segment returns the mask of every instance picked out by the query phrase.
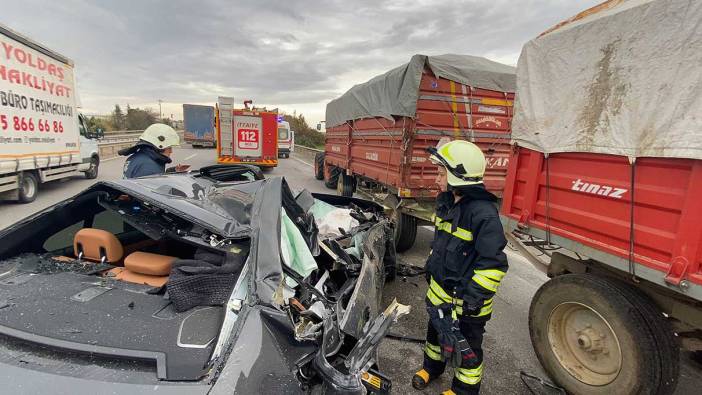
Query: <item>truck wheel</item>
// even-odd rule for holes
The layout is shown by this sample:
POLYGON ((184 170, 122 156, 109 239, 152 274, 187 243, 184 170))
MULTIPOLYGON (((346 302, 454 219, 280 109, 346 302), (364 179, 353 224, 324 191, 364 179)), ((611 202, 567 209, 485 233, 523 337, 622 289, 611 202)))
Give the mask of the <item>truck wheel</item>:
POLYGON ((674 331, 671 324, 665 317, 656 303, 644 293, 638 290, 631 285, 619 280, 608 278, 600 278, 602 281, 609 282, 612 287, 616 288, 624 294, 628 300, 634 304, 643 317, 655 339, 657 347, 654 351, 658 353, 660 360, 660 365, 661 377, 657 393, 660 394, 670 394, 674 393, 679 380, 680 362, 680 345, 676 339, 674 331))
POLYGON ((98 177, 99 165, 99 159, 95 157, 92 157, 90 161, 90 166, 88 170, 84 172, 86 178, 89 179, 95 179, 98 177))
POLYGON ((316 153, 314 159, 314 170, 315 178, 318 180, 323 180, 324 178, 324 153, 316 153))
POLYGON ((338 178, 337 191, 340 196, 347 197, 352 197, 354 192, 354 184, 355 180, 353 176, 350 176, 345 174, 341 174, 338 178))
POLYGON ((325 186, 330 189, 336 189, 337 187, 339 177, 341 173, 341 169, 340 169, 336 167, 331 167, 329 172, 330 176, 326 179, 325 180, 325 186))
POLYGON ((20 183, 18 191, 19 203, 29 203, 34 201, 38 193, 39 186, 39 182, 37 177, 34 173, 30 172, 25 172, 21 174, 20 183))
POLYGON ((403 252, 409 250, 413 245, 415 241, 417 232, 417 223, 416 218, 406 214, 401 213, 396 210, 393 216, 393 220, 395 224, 395 243, 397 252, 403 252))
POLYGON ((628 295, 611 282, 592 275, 580 274, 568 274, 554 278, 543 285, 533 297, 529 313, 529 327, 533 347, 540 362, 551 377, 569 393, 578 394, 601 393, 624 394, 657 394, 661 378, 661 365, 656 338, 646 322, 646 317, 628 297, 628 295))

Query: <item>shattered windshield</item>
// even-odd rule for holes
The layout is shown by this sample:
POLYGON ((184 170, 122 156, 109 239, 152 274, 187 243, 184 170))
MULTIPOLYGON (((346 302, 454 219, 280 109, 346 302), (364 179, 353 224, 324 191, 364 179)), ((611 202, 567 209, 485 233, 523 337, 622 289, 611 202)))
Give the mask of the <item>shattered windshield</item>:
MULTIPOLYGON (((234 184, 222 183, 217 183, 202 177, 196 177, 189 175, 182 176, 160 177, 152 177, 123 181, 127 184, 135 184, 144 189, 144 194, 153 194, 152 198, 156 200, 161 204, 172 207, 177 210, 193 216, 195 220, 204 220, 210 216, 215 215, 219 218, 218 222, 222 224, 222 230, 226 233, 248 233, 251 217, 252 208, 257 192, 265 181, 243 182, 234 184), (200 214, 194 207, 203 210, 200 214)), ((209 225, 215 225, 210 221, 209 225)))
POLYGON ((236 187, 218 188, 213 188, 209 194, 202 201, 203 207, 210 207, 215 208, 226 215, 232 218, 237 222, 241 224, 250 224, 252 207, 255 198, 255 194, 258 189, 258 183, 237 185, 236 187))

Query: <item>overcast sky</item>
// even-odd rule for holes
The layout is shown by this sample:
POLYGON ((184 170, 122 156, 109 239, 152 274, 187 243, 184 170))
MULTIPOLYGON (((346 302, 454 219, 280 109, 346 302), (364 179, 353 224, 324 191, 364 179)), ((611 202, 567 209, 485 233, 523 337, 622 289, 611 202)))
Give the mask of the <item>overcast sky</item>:
POLYGON ((116 103, 158 109, 157 99, 162 99, 164 116, 182 117, 182 103, 214 104, 218 95, 233 96, 237 104, 250 97, 257 104, 305 114, 311 125, 324 118, 325 104, 354 85, 408 61, 414 53, 433 55, 447 53, 478 55, 515 66, 523 43, 551 26, 602 0, 475 0, 455 1, 425 0, 297 1, 289 0, 225 1, 182 1, 178 0, 146 1, 21 0, 4 2, 0 22, 74 60, 79 93, 85 113, 109 113, 116 103))

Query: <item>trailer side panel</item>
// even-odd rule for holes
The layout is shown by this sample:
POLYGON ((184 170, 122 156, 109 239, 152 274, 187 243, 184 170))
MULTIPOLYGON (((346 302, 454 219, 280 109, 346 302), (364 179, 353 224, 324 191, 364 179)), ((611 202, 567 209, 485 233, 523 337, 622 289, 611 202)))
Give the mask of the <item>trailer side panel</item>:
POLYGON ((525 231, 537 229, 557 235, 613 256, 628 260, 659 272, 665 283, 675 287, 684 279, 701 286, 702 240, 702 207, 698 200, 702 190, 702 160, 667 158, 639 158, 632 165, 626 157, 602 154, 582 153, 561 153, 545 156, 539 152, 521 147, 514 151, 501 214, 525 231))

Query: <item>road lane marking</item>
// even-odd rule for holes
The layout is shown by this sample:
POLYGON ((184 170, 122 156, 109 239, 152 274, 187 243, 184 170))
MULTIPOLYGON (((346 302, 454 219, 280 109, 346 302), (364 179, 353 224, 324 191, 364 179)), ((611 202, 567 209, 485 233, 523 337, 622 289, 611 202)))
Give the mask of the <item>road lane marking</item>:
POLYGON ((198 155, 197 154, 197 153, 193 154, 192 154, 185 158, 184 160, 188 160, 193 158, 198 155))

